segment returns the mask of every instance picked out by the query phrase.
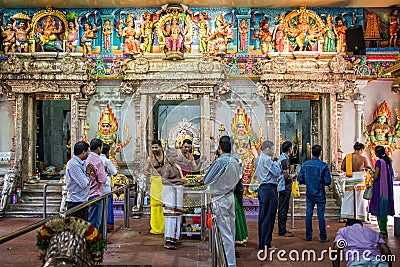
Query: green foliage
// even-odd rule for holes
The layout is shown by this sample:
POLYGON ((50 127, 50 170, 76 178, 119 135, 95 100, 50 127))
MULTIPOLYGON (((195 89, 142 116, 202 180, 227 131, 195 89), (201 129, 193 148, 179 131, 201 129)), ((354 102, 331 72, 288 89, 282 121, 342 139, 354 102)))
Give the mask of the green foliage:
POLYGON ((78 15, 76 12, 68 12, 66 16, 66 18, 68 21, 72 21, 75 20, 76 17, 77 19, 78 15))

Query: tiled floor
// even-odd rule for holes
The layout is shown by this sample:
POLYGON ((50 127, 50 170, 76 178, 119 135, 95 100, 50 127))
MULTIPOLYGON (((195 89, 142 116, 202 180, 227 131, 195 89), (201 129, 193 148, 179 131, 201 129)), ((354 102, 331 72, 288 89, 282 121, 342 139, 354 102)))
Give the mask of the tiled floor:
MULTIPOLYGON (((163 249, 163 236, 149 234, 149 219, 132 220, 129 229, 122 229, 122 221, 116 221, 116 230, 110 233, 108 237, 110 243, 104 257, 104 265, 109 266, 141 265, 162 266, 211 266, 211 256, 208 241, 201 241, 199 237, 183 237, 182 244, 178 249, 174 251, 163 249)), ((288 261, 280 261, 275 253, 272 260, 263 261, 257 259, 258 253, 262 258, 263 254, 258 250, 257 221, 248 221, 249 239, 246 247, 240 246, 236 248, 239 253, 237 260, 237 266, 326 266, 331 266, 329 256, 325 253, 323 259, 317 260, 323 250, 328 250, 332 246, 337 229, 345 225, 329 218, 327 224, 327 232, 331 242, 322 244, 318 240, 318 222, 314 221, 315 236, 312 242, 305 242, 305 235, 304 220, 295 220, 295 229, 290 230, 294 233, 294 237, 281 237, 274 233, 273 238, 273 243, 277 248, 276 254, 280 249, 285 250, 286 254, 281 256, 288 261), (317 259, 301 261, 302 253, 306 250, 314 250, 317 259), (299 253, 299 260, 292 261, 289 256, 294 260, 299 253)), ((39 254, 36 245, 35 230, 16 239, 0 245, 0 266, 40 266, 41 262, 37 259, 39 254)), ((37 221, 37 219, 0 218, 0 236, 37 221)), ((393 236, 393 226, 389 226, 389 234, 388 243, 397 260, 392 266, 400 266, 400 239, 393 236)), ((376 224, 365 225, 377 230, 376 224)))

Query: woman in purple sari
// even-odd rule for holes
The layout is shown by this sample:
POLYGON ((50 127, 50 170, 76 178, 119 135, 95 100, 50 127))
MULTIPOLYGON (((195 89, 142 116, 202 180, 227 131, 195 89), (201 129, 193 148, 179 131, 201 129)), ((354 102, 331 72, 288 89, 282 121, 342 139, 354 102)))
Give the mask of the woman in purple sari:
POLYGON ((373 186, 373 195, 369 205, 369 212, 373 215, 377 216, 380 232, 383 237, 388 237, 387 224, 387 215, 394 216, 394 205, 393 182, 394 177, 393 170, 391 160, 386 154, 384 146, 375 146, 375 152, 378 158, 379 158, 375 166, 375 170, 373 186))

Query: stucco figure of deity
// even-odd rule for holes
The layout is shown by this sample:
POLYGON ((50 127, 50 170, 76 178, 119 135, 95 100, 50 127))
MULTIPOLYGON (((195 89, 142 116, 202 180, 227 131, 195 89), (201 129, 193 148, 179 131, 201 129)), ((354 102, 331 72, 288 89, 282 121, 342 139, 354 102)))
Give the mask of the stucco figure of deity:
POLYGON ((78 38, 79 32, 79 25, 76 17, 74 20, 72 20, 68 21, 68 26, 67 45, 67 49, 66 47, 67 52, 75 52, 79 41, 79 36, 78 38))
POLYGON ((364 115, 362 118, 362 125, 363 133, 366 137, 366 144, 372 149, 370 149, 373 165, 377 159, 375 152, 375 146, 384 146, 388 154, 391 154, 397 148, 396 144, 396 140, 399 136, 400 132, 400 117, 397 109, 395 109, 396 115, 396 122, 395 126, 389 125, 391 116, 391 114, 386 102, 384 101, 376 110, 373 115, 373 122, 365 127, 364 124, 364 115))
POLYGON ((13 24, 13 28, 15 31, 16 40, 17 52, 28 52, 28 43, 27 36, 31 28, 30 27, 29 21, 26 21, 20 20, 17 27, 17 20, 15 20, 13 24))
POLYGON ((6 53, 11 52, 15 52, 15 33, 13 29, 13 25, 12 21, 9 20, 6 24, 5 28, 1 27, 0 26, 1 35, 3 39, 2 42, 3 48, 3 52, 6 53))
POLYGON ((124 142, 121 141, 117 133, 118 129, 118 124, 112 110, 108 104, 102 114, 98 124, 98 131, 95 137, 101 139, 102 141, 110 146, 110 158, 113 162, 115 164, 113 160, 115 160, 115 156, 116 152, 120 152, 122 148, 129 144, 132 137, 130 134, 127 134, 127 140, 124 142))
POLYGON ((267 54, 270 50, 272 45, 272 34, 269 29, 269 27, 268 20, 265 18, 260 21, 259 26, 260 26, 259 31, 256 32, 252 38, 252 39, 259 38, 260 38, 261 42, 260 43, 261 51, 263 54, 267 54))
POLYGON ((336 30, 332 22, 332 17, 329 13, 326 18, 325 32, 324 35, 324 52, 336 52, 336 30))
MULTIPOLYGON (((231 128, 233 135, 234 150, 239 156, 242 162, 242 180, 243 184, 254 184, 258 182, 253 180, 255 169, 255 159, 257 158, 260 145, 264 138, 262 134, 261 128, 259 128, 260 140, 257 144, 254 138, 251 134, 251 122, 245 111, 242 107, 239 107, 232 121, 231 128)), ((250 196, 254 195, 250 187, 245 190, 245 195, 250 196)))
MULTIPOLYGON (((125 126, 125 131, 127 135, 127 138, 125 142, 121 141, 117 133, 118 129, 118 124, 116 119, 109 105, 107 105, 102 114, 98 123, 98 131, 94 137, 102 140, 102 141, 110 146, 110 159, 118 171, 118 164, 116 158, 116 153, 121 151, 123 147, 124 147, 130 143, 132 136, 128 132, 127 128, 125 126)), ((118 173, 115 177, 113 177, 114 182, 119 183, 130 183, 126 176, 118 173)), ((119 199, 123 199, 123 195, 119 195, 119 199)), ((117 199, 117 196, 114 196, 114 199, 117 199)))
POLYGON ((51 16, 47 16, 44 20, 43 24, 41 25, 37 24, 36 27, 36 31, 42 34, 40 38, 41 45, 43 46, 49 43, 49 42, 58 40, 57 35, 63 31, 63 27, 60 19, 57 26, 56 24, 57 24, 55 19, 51 16))
POLYGON ((151 53, 153 52, 153 48, 154 32, 155 24, 158 20, 158 17, 162 10, 158 11, 154 17, 149 11, 145 11, 143 15, 143 20, 144 20, 141 26, 140 33, 140 35, 142 39, 142 45, 143 43, 142 51, 144 52, 151 53))
POLYGON ((275 42, 275 50, 278 52, 283 52, 285 48, 285 43, 286 37, 285 33, 284 18, 286 16, 282 13, 276 19, 276 23, 277 25, 274 30, 273 37, 273 38, 275 42))
MULTIPOLYGON (((207 11, 202 11, 196 16, 192 16, 193 21, 197 24, 198 32, 197 38, 198 40, 199 48, 199 52, 203 53, 207 52, 208 43, 208 39, 210 32, 210 28, 208 20, 209 18, 207 11)), ((190 12, 191 13, 189 10, 188 13, 190 12)))
POLYGON ((320 35, 317 27, 314 23, 313 26, 310 21, 310 17, 308 13, 304 10, 297 17, 297 24, 294 26, 288 23, 286 30, 290 37, 295 39, 294 46, 294 50, 303 51, 308 51, 312 50, 313 43, 315 43, 320 35))
POLYGON ((140 49, 140 42, 135 38, 139 38, 140 32, 135 31, 135 24, 133 16, 129 13, 126 19, 125 18, 125 22, 126 26, 121 30, 120 28, 118 31, 118 38, 125 37, 124 44, 122 45, 123 47, 124 54, 137 54, 141 52, 140 49))
POLYGON ((216 18, 215 23, 216 23, 216 27, 214 31, 208 38, 209 43, 208 44, 208 49, 211 54, 215 54, 216 55, 221 54, 225 54, 227 51, 229 38, 233 37, 231 33, 231 27, 227 22, 221 13, 219 13, 216 18))
POLYGON ((346 43, 346 32, 347 28, 344 24, 344 22, 343 18, 339 18, 337 21, 336 33, 337 35, 337 52, 342 53, 346 52, 345 51, 346 43))
POLYGON ((93 40, 98 38, 97 33, 96 33, 99 29, 101 27, 93 27, 89 21, 88 21, 84 23, 84 30, 83 35, 81 38, 81 43, 83 46, 83 53, 86 54, 91 54, 92 50, 92 46, 93 40))
POLYGON ((164 29, 163 30, 163 35, 167 37, 166 42, 167 53, 168 52, 183 52, 183 43, 185 34, 183 29, 181 25, 180 26, 180 21, 178 17, 172 17, 171 22, 166 24, 164 29))

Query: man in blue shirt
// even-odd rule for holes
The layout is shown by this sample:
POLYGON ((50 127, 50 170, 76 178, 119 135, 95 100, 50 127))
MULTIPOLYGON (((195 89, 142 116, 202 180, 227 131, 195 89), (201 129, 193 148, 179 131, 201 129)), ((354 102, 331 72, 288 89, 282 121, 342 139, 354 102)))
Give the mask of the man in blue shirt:
POLYGON ((259 244, 259 248, 262 249, 271 248, 272 234, 274 227, 278 203, 277 180, 281 173, 280 165, 278 161, 273 161, 271 157, 274 155, 274 144, 270 141, 264 141, 261 147, 262 153, 257 158, 255 163, 256 169, 256 175, 260 184, 258 192, 259 205, 259 218, 258 222, 259 244))
MULTIPOLYGON (((85 161, 88 156, 89 145, 82 141, 78 141, 74 146, 74 155, 68 162, 66 168, 66 179, 65 179, 67 191, 67 209, 71 209, 83 203, 88 201, 89 195, 89 183, 90 181, 88 176, 86 173, 86 166, 85 161)), ((71 214, 71 215, 82 219, 88 221, 88 207, 85 207, 71 214)))
POLYGON ((238 160, 231 156, 231 150, 232 144, 229 136, 222 136, 219 141, 219 145, 218 149, 221 155, 211 166, 204 177, 204 183, 209 185, 213 204, 213 211, 216 216, 217 225, 222 237, 223 244, 228 266, 231 267, 236 266, 235 247, 235 208, 233 192, 240 178, 241 173, 238 160))
POLYGON ((313 158, 302 164, 302 166, 298 178, 299 184, 306 184, 306 206, 307 204, 306 213, 306 241, 312 241, 312 219, 314 206, 317 205, 317 210, 320 233, 320 240, 322 243, 330 241, 327 237, 326 231, 325 216, 324 218, 326 199, 325 186, 329 186, 331 183, 331 177, 328 165, 320 159, 322 148, 319 144, 312 147, 312 152, 313 158))

